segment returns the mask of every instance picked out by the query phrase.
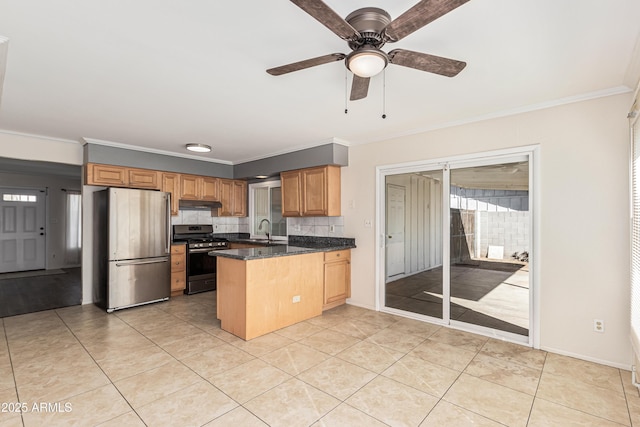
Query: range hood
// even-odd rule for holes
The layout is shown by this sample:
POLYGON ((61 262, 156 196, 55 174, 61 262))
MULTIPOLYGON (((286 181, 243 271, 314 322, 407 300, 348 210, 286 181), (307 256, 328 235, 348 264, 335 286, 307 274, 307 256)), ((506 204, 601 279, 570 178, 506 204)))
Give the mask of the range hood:
POLYGON ((208 210, 221 208, 222 206, 221 202, 217 201, 188 200, 179 199, 179 210, 208 210))

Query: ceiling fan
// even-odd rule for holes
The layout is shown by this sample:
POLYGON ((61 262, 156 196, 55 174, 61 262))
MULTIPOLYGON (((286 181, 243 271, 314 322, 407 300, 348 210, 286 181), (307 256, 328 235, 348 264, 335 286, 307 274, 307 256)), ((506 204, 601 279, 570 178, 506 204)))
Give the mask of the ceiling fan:
POLYGON ((454 78, 466 66, 465 62, 403 49, 395 49, 385 54, 380 48, 387 43, 396 42, 470 0, 421 0, 393 21, 386 11, 373 7, 361 8, 351 13, 344 19, 321 0, 290 0, 295 4, 347 42, 352 51, 350 54, 334 53, 269 69, 267 73, 276 76, 344 59, 346 67, 354 74, 350 97, 351 101, 362 99, 367 96, 370 78, 381 72, 389 63, 454 78))

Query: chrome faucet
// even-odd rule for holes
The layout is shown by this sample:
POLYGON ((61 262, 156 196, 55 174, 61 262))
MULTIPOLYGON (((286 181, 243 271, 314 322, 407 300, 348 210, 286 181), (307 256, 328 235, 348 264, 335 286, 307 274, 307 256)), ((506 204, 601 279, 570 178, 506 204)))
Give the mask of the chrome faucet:
POLYGON ((268 223, 268 227, 265 233, 269 242, 270 238, 271 223, 268 219, 264 218, 266 219, 262 219, 259 224, 258 230, 262 230, 262 226, 265 221, 268 223))

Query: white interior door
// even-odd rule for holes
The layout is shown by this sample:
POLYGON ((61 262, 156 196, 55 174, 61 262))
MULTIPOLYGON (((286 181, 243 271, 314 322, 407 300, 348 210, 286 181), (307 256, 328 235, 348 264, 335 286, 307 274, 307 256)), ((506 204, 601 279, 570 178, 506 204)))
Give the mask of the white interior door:
POLYGON ((0 188, 0 273, 9 272, 45 269, 45 191, 40 189, 0 188))
POLYGON ((405 238, 404 234, 405 230, 405 188, 397 185, 387 184, 387 189, 386 194, 387 200, 386 205, 387 207, 386 244, 387 279, 404 273, 405 267, 405 238))

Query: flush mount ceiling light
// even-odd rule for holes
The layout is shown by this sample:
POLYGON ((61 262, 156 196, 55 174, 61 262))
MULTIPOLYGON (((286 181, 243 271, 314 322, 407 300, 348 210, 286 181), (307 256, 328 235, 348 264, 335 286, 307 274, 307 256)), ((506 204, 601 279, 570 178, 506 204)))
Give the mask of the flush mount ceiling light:
POLYGON ((202 153, 210 152, 211 151, 211 147, 207 145, 198 143, 188 143, 190 144, 186 144, 186 149, 190 151, 202 153))
POLYGON ((352 73, 360 77, 365 78, 373 77, 381 72, 387 65, 389 61, 387 55, 382 51, 376 48, 368 46, 365 46, 350 53, 346 58, 346 66, 352 73))

